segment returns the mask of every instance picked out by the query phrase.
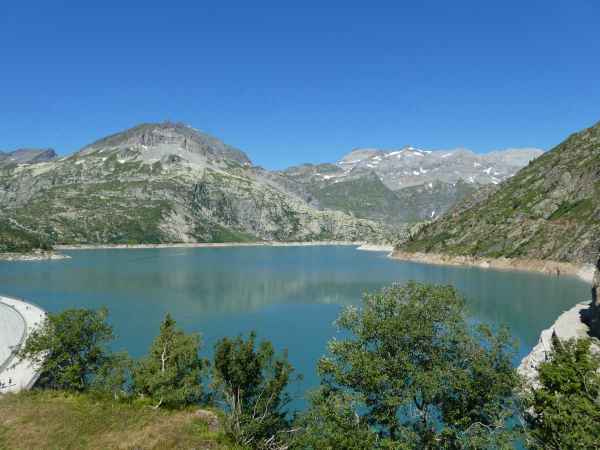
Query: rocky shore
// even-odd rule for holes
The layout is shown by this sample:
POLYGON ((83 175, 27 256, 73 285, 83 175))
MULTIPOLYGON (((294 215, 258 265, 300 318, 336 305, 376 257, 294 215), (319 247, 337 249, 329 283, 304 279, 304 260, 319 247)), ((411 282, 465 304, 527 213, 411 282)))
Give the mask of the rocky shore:
POLYGON ((533 348, 529 354, 523 358, 517 370, 520 375, 526 380, 527 386, 534 389, 538 387, 539 383, 537 379, 537 371, 539 364, 545 361, 549 353, 552 349, 552 338, 554 335, 561 340, 588 338, 590 329, 588 325, 582 321, 582 318, 590 306, 589 302, 579 303, 569 310, 560 315, 552 326, 542 331, 538 342, 533 348))
POLYGON ((590 264, 579 264, 563 262, 529 259, 497 258, 481 258, 469 256, 454 256, 436 253, 414 253, 398 250, 394 250, 390 256, 395 259, 407 261, 411 261, 429 264, 474 267, 498 270, 512 270, 536 272, 551 275, 557 275, 562 276, 566 275, 578 277, 586 282, 591 283, 594 275, 594 265, 590 264))

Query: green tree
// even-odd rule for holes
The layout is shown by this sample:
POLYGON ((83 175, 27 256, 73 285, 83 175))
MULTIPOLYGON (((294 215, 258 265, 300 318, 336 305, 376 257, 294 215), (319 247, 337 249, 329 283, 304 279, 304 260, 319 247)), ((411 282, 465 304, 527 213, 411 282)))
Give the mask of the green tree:
POLYGON ((256 348, 256 336, 253 331, 245 341, 241 336, 234 339, 224 338, 215 345, 213 372, 213 387, 218 399, 225 404, 227 419, 225 424, 227 433, 238 444, 255 448, 276 448, 279 442, 285 440, 285 432, 289 430, 289 422, 286 416, 285 407, 291 400, 286 388, 292 379, 294 369, 288 360, 285 352, 279 356, 275 354, 272 344, 265 340, 256 348))
POLYGON ((590 352, 590 342, 587 338, 574 341, 560 341, 554 336, 553 341, 553 350, 547 361, 539 365, 539 388, 534 389, 526 398, 526 419, 530 427, 529 444, 531 448, 542 449, 600 449, 600 355, 590 352))
POLYGON ((90 392, 101 397, 110 397, 116 400, 124 399, 129 397, 131 393, 130 383, 132 366, 133 362, 126 352, 121 352, 108 355, 104 363, 97 370, 90 385, 90 392))
POLYGON ((378 437, 376 433, 372 432, 365 420, 358 413, 357 405, 350 396, 342 392, 328 392, 324 389, 320 389, 310 395, 310 406, 305 414, 301 415, 295 424, 297 429, 291 437, 291 447, 295 449, 326 450, 371 450, 378 447, 378 437))
POLYGON ((107 362, 109 355, 106 347, 107 343, 113 339, 112 327, 106 322, 107 310, 69 309, 60 313, 48 315, 41 327, 30 334, 25 344, 19 351, 19 357, 29 359, 40 366, 40 376, 36 384, 38 386, 55 389, 82 391, 88 388, 98 370, 107 362))
POLYGON ((175 321, 168 313, 161 325, 159 334, 150 348, 149 355, 137 362, 133 370, 133 391, 141 396, 152 399, 157 409, 162 405, 169 407, 179 407, 198 402, 202 399, 202 376, 207 363, 199 355, 201 344, 200 336, 196 334, 187 335, 181 330, 177 328, 175 321))
POLYGON ((514 348, 506 331, 494 334, 485 326, 472 327, 467 321, 464 301, 451 286, 435 286, 410 282, 404 286, 395 285, 364 297, 362 310, 351 306, 343 311, 337 321, 338 326, 348 337, 342 340, 332 340, 329 344, 329 355, 321 359, 318 368, 325 392, 336 394, 341 391, 353 401, 360 423, 367 423, 377 436, 379 448, 511 448, 511 431, 506 424, 513 411, 512 394, 519 380, 511 364, 514 348))

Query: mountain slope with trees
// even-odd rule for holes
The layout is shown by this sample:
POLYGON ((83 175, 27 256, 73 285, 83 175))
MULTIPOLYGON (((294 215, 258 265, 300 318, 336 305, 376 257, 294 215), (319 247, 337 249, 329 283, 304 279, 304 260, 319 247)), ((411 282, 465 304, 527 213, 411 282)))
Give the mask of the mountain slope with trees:
POLYGON ((574 134, 550 151, 531 162, 514 176, 501 184, 498 189, 486 192, 486 197, 475 200, 471 199, 464 205, 457 207, 454 212, 428 225, 409 241, 399 246, 399 250, 411 252, 425 252, 482 257, 499 257, 540 259, 581 263, 592 263, 596 261, 600 242, 600 122, 589 128, 574 134))

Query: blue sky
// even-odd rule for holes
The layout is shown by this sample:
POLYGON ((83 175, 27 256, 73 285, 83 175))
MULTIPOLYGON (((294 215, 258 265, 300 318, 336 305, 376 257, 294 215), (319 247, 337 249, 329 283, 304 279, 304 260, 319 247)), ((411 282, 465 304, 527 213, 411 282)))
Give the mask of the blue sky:
POLYGON ((0 150, 25 146, 50 146, 67 154, 94 140, 142 122, 170 120, 186 122, 246 151, 255 162, 272 169, 302 162, 333 161, 358 146, 399 147, 408 144, 428 148, 467 147, 477 151, 519 146, 553 147, 571 133, 600 121, 600 3, 596 1, 461 1, 325 2, 133 1, 71 2, 5 2, 0 17, 0 150))

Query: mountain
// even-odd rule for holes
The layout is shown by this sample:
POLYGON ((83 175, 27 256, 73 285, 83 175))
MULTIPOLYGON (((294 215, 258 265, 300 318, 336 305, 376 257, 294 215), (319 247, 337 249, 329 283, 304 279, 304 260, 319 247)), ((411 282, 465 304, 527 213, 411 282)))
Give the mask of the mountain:
POLYGON ((338 211, 318 210, 308 203, 302 187, 279 175, 254 166, 246 154, 212 137, 186 125, 168 122, 156 124, 143 124, 96 141, 70 156, 31 164, 11 164, 0 167, 0 207, 3 217, 8 217, 25 229, 44 233, 55 243, 122 243, 209 242, 263 240, 381 240, 390 234, 385 227, 372 221, 358 219, 338 211))
POLYGON ((30 149, 24 148, 15 150, 16 151, 6 152, 0 151, 0 167, 6 166, 12 164, 32 164, 50 161, 57 158, 56 152, 52 149, 30 149))
POLYGON ((465 149, 430 151, 408 146, 398 150, 355 149, 336 162, 316 165, 308 164, 289 168, 279 173, 303 186, 310 196, 309 200, 316 206, 339 209, 363 218, 374 218, 392 224, 436 219, 461 200, 486 184, 497 184, 511 176, 530 161, 544 152, 537 149, 510 149, 483 154, 477 154, 465 149))
POLYGON ((427 226, 408 242, 400 246, 401 250, 492 257, 530 258, 583 263, 595 263, 600 247, 600 123, 574 134, 550 151, 532 161, 515 175, 498 186, 458 206, 451 213, 427 226))

